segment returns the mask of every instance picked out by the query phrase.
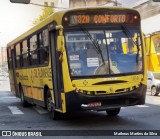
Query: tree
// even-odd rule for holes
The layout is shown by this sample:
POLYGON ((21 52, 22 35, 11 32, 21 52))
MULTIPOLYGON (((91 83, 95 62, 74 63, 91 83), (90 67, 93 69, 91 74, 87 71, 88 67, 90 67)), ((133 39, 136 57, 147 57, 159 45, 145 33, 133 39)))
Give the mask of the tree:
POLYGON ((42 10, 42 14, 36 19, 35 20, 34 22, 33 20, 33 25, 36 25, 48 17, 53 13, 54 13, 54 7, 52 3, 52 6, 48 6, 47 2, 46 4, 45 2, 44 8, 42 10))

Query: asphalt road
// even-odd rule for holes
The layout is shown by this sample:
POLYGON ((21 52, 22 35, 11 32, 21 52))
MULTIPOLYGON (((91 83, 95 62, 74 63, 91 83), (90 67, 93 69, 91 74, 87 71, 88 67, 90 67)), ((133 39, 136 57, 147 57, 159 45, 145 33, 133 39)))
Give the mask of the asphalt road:
POLYGON ((105 112, 101 112, 89 111, 74 113, 71 115, 67 115, 64 119, 55 121, 51 120, 48 115, 48 112, 44 109, 40 107, 35 106, 27 107, 25 108, 21 106, 20 99, 13 96, 11 92, 7 91, 8 92, 2 91, 0 93, 0 130, 61 130, 59 131, 68 130, 72 131, 75 130, 80 130, 78 131, 85 130, 160 130, 160 96, 151 96, 148 92, 146 100, 146 104, 141 106, 134 106, 123 108, 122 109, 120 113, 117 117, 111 117, 107 116, 105 112))
MULTIPOLYGON (((65 131, 69 132, 69 138, 88 138, 88 137, 97 139, 102 138, 107 138, 104 136, 95 136, 100 133, 96 131, 107 131, 112 130, 116 131, 121 130, 134 130, 138 131, 145 130, 160 130, 160 96, 151 96, 149 92, 147 94, 146 101, 145 105, 138 106, 134 106, 122 108, 118 116, 112 117, 107 116, 106 112, 85 111, 83 112, 74 113, 71 115, 65 115, 65 118, 55 121, 51 120, 47 111, 40 107, 34 106, 23 108, 20 102, 20 99, 15 97, 10 91, 9 83, 8 79, 0 80, 0 130, 49 130, 56 131, 59 138, 67 138, 65 131), (83 133, 90 130, 96 135, 90 136, 86 136, 87 134, 81 136, 75 137, 74 135, 78 133, 79 134, 83 133)), ((159 137, 153 136, 136 136, 136 138, 157 138, 159 137)), ((134 138, 134 136, 118 136, 118 138, 134 138)), ((115 136, 110 137, 115 139, 115 136)))

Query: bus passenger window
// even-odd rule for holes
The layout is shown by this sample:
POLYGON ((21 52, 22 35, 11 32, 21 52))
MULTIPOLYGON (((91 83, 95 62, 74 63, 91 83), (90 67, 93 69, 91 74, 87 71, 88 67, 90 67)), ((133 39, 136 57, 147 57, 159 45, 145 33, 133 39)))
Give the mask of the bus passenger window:
POLYGON ((22 58, 23 60, 22 65, 23 67, 27 67, 29 64, 28 52, 29 48, 28 50, 27 40, 25 40, 24 42, 23 40, 22 47, 22 58))
POLYGON ((49 41, 48 34, 48 29, 46 29, 42 31, 38 36, 39 44, 39 49, 38 47, 39 51, 38 49, 39 53, 38 51, 39 55, 39 59, 40 65, 47 64, 49 61, 49 46, 48 42, 49 44, 48 39, 49 41))
POLYGON ((38 53, 37 48, 37 36, 35 35, 31 37, 29 43, 30 41, 30 64, 33 65, 38 65, 38 55, 37 51, 38 53))
POLYGON ((47 64, 48 62, 49 56, 48 49, 46 48, 41 48, 40 50, 39 48, 40 60, 40 64, 47 64))
POLYGON ((11 69, 12 69, 12 63, 11 52, 11 48, 8 48, 7 50, 7 54, 8 64, 8 68, 11 69))
POLYGON ((16 52, 16 68, 19 68, 20 66, 20 62, 21 64, 20 59, 21 52, 20 47, 20 43, 19 43, 15 46, 16 52))
POLYGON ((12 58, 9 58, 9 69, 13 69, 12 62, 12 58))

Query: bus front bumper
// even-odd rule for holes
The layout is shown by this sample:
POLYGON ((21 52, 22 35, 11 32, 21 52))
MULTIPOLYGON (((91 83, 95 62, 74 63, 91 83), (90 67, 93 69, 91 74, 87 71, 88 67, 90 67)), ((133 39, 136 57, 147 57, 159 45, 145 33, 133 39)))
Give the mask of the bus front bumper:
POLYGON ((128 92, 112 94, 100 95, 86 95, 81 93, 71 92, 66 93, 66 108, 67 112, 77 111, 82 110, 105 110, 111 108, 116 108, 130 106, 136 105, 140 105, 145 104, 146 91, 147 87, 146 85, 141 85, 141 86, 137 88, 134 90, 128 92))

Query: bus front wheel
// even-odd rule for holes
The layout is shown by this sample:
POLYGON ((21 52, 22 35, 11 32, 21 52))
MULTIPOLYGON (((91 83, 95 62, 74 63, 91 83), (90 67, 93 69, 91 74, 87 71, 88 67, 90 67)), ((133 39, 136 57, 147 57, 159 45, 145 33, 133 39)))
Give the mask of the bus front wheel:
POLYGON ((55 110, 52 99, 51 94, 49 89, 47 92, 46 102, 47 108, 47 109, 49 113, 49 115, 52 120, 56 120, 60 118, 60 113, 55 110))
POLYGON ((111 109, 107 109, 106 111, 109 117, 110 116, 115 116, 119 114, 121 108, 115 108, 111 109))

